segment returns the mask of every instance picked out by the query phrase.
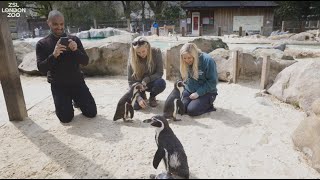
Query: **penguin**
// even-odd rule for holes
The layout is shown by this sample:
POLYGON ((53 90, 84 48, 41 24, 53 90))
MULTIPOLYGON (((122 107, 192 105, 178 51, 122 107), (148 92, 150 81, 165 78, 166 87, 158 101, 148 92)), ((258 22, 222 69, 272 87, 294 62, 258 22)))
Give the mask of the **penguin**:
MULTIPOLYGON (((152 126, 156 127, 155 141, 158 147, 153 159, 153 166, 156 170, 162 159, 166 168, 166 174, 160 174, 157 176, 158 178, 162 177, 171 178, 180 178, 189 179, 189 168, 186 154, 183 147, 181 143, 172 130, 169 126, 168 122, 164 116, 157 115, 148 120, 150 121, 152 126)), ((153 175, 149 178, 154 177, 153 175)))
POLYGON ((124 94, 120 100, 118 102, 115 114, 113 120, 114 121, 115 121, 122 118, 124 121, 125 122, 129 122, 133 121, 128 118, 132 119, 134 115, 134 111, 133 106, 135 102, 138 95, 143 87, 143 84, 136 82, 130 88, 128 92, 124 94))
POLYGON ((177 116, 178 112, 182 115, 184 114, 185 110, 184 104, 182 102, 182 94, 184 90, 184 84, 182 80, 177 80, 174 85, 174 88, 167 98, 165 102, 163 112, 163 116, 168 119, 172 118, 175 121, 179 121, 182 119, 176 119, 176 114, 177 116))

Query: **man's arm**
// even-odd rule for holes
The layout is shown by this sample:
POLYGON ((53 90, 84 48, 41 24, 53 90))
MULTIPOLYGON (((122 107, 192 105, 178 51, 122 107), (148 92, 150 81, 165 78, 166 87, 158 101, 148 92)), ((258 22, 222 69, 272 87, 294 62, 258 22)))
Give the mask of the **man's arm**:
POLYGON ((57 63, 58 59, 56 59, 51 53, 48 57, 46 53, 47 51, 45 49, 44 44, 41 44, 43 43, 39 41, 36 45, 36 52, 37 64, 38 70, 42 73, 46 75, 48 71, 52 69, 57 63))
POLYGON ((89 58, 86 52, 85 51, 83 46, 79 38, 77 37, 72 38, 74 39, 74 40, 77 44, 77 50, 73 52, 75 57, 75 58, 79 64, 81 64, 85 66, 88 65, 89 59, 89 58))

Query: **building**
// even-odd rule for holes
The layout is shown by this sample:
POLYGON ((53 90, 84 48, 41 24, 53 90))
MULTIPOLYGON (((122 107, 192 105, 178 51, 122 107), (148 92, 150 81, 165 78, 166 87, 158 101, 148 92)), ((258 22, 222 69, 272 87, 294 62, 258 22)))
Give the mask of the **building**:
POLYGON ((202 29, 202 35, 218 35, 218 27, 221 27, 222 35, 237 33, 239 32, 239 28, 241 25, 244 35, 245 32, 252 33, 260 33, 264 35, 270 35, 273 29, 274 11, 277 6, 276 2, 270 1, 191 1, 181 6, 186 12, 187 15, 186 24, 187 33, 197 36, 200 34, 200 30, 202 29))

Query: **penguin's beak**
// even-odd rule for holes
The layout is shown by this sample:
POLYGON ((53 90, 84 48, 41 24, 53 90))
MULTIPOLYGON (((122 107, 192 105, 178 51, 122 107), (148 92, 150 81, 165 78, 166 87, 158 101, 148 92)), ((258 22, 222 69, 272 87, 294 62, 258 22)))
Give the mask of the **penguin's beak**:
POLYGON ((162 125, 159 121, 153 118, 151 120, 151 125, 155 127, 159 127, 159 129, 162 125))
POLYGON ((150 119, 147 119, 143 120, 143 123, 151 123, 153 121, 150 119))

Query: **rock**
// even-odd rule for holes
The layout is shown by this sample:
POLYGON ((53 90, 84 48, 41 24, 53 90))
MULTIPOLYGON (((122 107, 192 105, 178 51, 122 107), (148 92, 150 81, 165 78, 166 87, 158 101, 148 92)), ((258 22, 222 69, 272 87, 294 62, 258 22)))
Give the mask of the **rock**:
POLYGON ((34 51, 32 52, 31 52, 25 55, 22 62, 18 67, 18 68, 20 71, 30 75, 41 75, 41 74, 38 69, 37 67, 36 52, 34 51))
POLYGON ((226 43, 225 43, 219 38, 214 38, 210 39, 204 38, 197 38, 188 42, 193 43, 195 43, 198 47, 200 49, 204 52, 209 53, 216 49, 220 48, 229 49, 229 48, 226 43))
POLYGON ((312 34, 307 32, 302 32, 298 34, 296 34, 294 35, 289 38, 290 40, 303 41, 307 41, 314 40, 315 36, 315 35, 312 34))
POLYGON ((35 51, 35 47, 33 46, 29 43, 22 41, 13 41, 14 53, 15 51, 17 64, 19 66, 22 62, 25 55, 31 52, 35 51))
POLYGON ((314 114, 320 117, 320 98, 316 99, 312 104, 312 110, 314 114))
POLYGON ((320 130, 319 132, 320 126, 320 117, 318 116, 312 115, 314 116, 310 116, 303 120, 301 122, 293 134, 292 137, 293 142, 297 149, 304 153, 307 160, 311 165, 311 166, 319 172, 320 172, 320 130))
POLYGON ((268 92, 283 101, 291 104, 295 106, 295 107, 299 107, 303 109, 309 115, 311 111, 311 106, 314 100, 320 97, 320 70, 319 72, 320 66, 320 61, 316 60, 306 60, 295 63, 281 71, 277 76, 274 83, 268 90, 268 92))
POLYGON ((100 46, 96 46, 85 48, 86 51, 90 59, 89 60, 89 64, 86 66, 82 67, 82 71, 86 74, 91 76, 96 75, 127 75, 127 62, 129 54, 130 44, 126 43, 115 42, 113 43, 108 43, 104 45, 100 46))
POLYGON ((79 32, 75 35, 80 39, 89 39, 90 38, 90 34, 89 31, 82 31, 80 32, 79 32))

